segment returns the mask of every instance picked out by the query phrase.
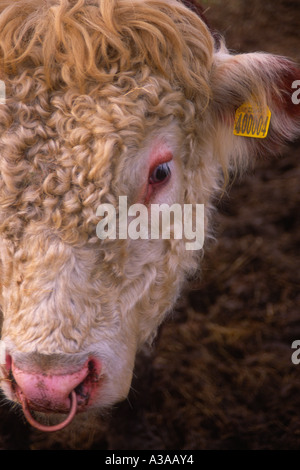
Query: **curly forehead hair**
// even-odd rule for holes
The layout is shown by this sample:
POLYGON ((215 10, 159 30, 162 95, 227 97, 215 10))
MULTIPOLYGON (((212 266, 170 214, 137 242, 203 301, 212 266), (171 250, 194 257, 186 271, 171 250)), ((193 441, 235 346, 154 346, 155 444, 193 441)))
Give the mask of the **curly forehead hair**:
POLYGON ((140 73, 142 65, 148 65, 153 72, 165 77, 172 83, 176 83, 185 89, 187 97, 194 96, 195 92, 201 90, 201 95, 209 93, 206 75, 210 68, 213 45, 212 38, 203 22, 179 1, 142 0, 23 0, 5 0, 1 2, 0 11, 6 9, 0 20, 1 39, 0 50, 0 67, 9 75, 29 68, 43 66, 47 84, 50 88, 78 86, 84 91, 89 81, 110 82, 119 74, 125 72, 140 73))
MULTIPOLYGON (((120 179, 132 181, 132 165, 127 165, 130 147, 138 150, 151 130, 159 129, 167 115, 185 122, 185 128, 189 127, 196 107, 200 113, 206 106, 210 97, 208 79, 212 58, 213 40, 205 24, 179 1, 145 0, 3 0, 0 7, 0 65, 7 87, 7 103, 0 109, 1 153, 1 170, 0 193, 3 209, 0 224, 2 234, 11 239, 20 239, 25 224, 37 220, 59 231, 60 237, 71 244, 95 237, 96 209, 103 197, 115 203, 112 187, 122 189, 120 179)), ((189 130, 185 129, 185 146, 189 145, 189 130)), ((126 184, 123 189, 125 195, 131 190, 126 184)))

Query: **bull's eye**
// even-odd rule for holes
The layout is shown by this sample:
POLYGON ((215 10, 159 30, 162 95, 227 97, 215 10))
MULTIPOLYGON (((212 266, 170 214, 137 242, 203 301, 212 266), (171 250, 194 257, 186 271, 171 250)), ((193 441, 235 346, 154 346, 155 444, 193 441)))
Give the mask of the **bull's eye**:
POLYGON ((163 163, 159 165, 154 169, 149 178, 149 183, 152 184, 157 184, 165 182, 170 178, 171 172, 168 162, 167 163, 163 163))

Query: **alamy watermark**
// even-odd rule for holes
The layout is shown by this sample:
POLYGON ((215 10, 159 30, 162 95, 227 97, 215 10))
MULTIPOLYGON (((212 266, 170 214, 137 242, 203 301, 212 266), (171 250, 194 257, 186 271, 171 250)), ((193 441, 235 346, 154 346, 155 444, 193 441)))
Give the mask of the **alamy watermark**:
POLYGON ((291 346, 292 349, 295 349, 291 357, 292 363, 295 365, 299 365, 300 363, 300 340, 294 340, 291 346))
POLYGON ((127 200, 127 196, 120 196, 117 210, 113 204, 105 203, 100 205, 97 209, 96 215, 102 218, 96 228, 96 233, 99 239, 103 240, 108 239, 125 239, 129 238, 133 240, 142 239, 184 239, 186 250, 199 250, 203 247, 204 241, 204 204, 177 204, 175 203, 170 206, 167 204, 152 204, 148 207, 142 204, 134 204, 128 207, 127 200))
POLYGON ((292 94, 292 102, 296 105, 300 104, 300 80, 295 80, 292 84, 292 88, 297 90, 292 94))
POLYGON ((6 364, 6 351, 5 344, 3 340, 0 340, 0 366, 6 364))
POLYGON ((1 80, 0 81, 0 104, 5 104, 6 102, 6 89, 5 82, 1 80))

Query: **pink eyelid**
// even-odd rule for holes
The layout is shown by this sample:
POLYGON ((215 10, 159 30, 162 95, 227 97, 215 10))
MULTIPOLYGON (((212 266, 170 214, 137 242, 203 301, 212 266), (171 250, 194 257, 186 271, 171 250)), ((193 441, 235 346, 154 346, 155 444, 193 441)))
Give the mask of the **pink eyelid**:
POLYGON ((149 178, 156 167, 164 163, 172 162, 173 156, 172 152, 168 149, 159 147, 155 149, 151 154, 147 180, 146 184, 142 187, 138 197, 138 201, 147 204, 149 201, 153 192, 151 188, 155 187, 155 183, 154 185, 149 184, 149 178))
POLYGON ((151 175, 155 169, 157 167, 162 164, 170 162, 173 158, 173 156, 172 152, 168 150, 169 151, 161 152, 160 152, 154 156, 154 158, 151 162, 150 168, 149 169, 149 173, 148 177, 152 176, 151 175))

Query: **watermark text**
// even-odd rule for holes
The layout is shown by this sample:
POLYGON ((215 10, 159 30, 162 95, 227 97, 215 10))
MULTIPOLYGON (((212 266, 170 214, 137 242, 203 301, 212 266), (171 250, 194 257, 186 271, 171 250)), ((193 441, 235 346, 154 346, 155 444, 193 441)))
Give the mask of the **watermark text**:
POLYGON ((5 345, 4 341, 0 340, 0 365, 4 365, 6 362, 6 352, 5 345))
POLYGON ((292 102, 296 105, 298 105, 300 102, 300 80, 295 80, 292 84, 292 88, 297 90, 292 94, 292 102))
POLYGON ((150 239, 154 240, 163 239, 185 239, 185 250, 199 250, 203 247, 204 241, 204 204, 175 204, 170 205, 166 204, 152 204, 148 207, 142 204, 134 204, 128 207, 127 202, 127 196, 120 196, 117 210, 114 205, 106 203, 100 205, 97 209, 96 215, 102 218, 96 228, 96 233, 99 239, 103 240, 108 239, 125 239, 129 238, 133 240, 142 239, 150 239))
POLYGON ((292 363, 296 365, 300 364, 300 340, 294 340, 291 346, 292 349, 295 349, 291 357, 292 363))

